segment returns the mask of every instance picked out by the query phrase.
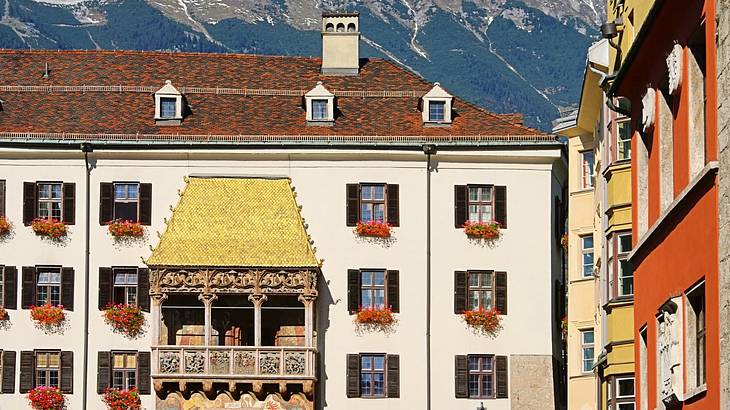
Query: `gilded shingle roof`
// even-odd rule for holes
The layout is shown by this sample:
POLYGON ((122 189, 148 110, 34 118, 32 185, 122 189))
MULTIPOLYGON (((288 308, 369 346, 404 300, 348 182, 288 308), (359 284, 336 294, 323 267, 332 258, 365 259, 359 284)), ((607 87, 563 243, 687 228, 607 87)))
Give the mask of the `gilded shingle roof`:
POLYGON ((175 135, 183 139, 187 136, 212 134, 241 135, 309 135, 328 136, 351 135, 374 136, 543 136, 542 132, 523 126, 521 116, 513 114, 495 114, 457 98, 453 102, 453 123, 447 127, 427 127, 422 122, 420 98, 434 86, 401 67, 382 59, 363 59, 360 74, 356 76, 327 76, 320 73, 321 58, 283 57, 253 55, 119 51, 28 51, 0 50, 0 100, 4 101, 0 110, 0 132, 175 135), (320 80, 336 97, 335 124, 327 127, 307 125, 302 95, 314 87, 320 80), (184 95, 185 112, 183 121, 177 126, 157 126, 154 119, 154 91, 163 86, 167 79, 184 95), (44 77, 46 63, 49 75, 44 77))
POLYGON ((146 262, 150 266, 201 267, 274 267, 278 268, 297 267, 319 267, 303 224, 289 179, 241 178, 202 178, 194 177, 189 179, 186 187, 159 244, 146 262))

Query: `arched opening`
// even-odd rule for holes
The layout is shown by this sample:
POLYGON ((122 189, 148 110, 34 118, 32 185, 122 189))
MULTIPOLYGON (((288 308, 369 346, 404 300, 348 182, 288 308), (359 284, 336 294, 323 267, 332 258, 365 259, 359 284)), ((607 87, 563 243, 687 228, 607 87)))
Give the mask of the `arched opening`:
POLYGON ((336 32, 345 32, 345 27, 343 23, 338 23, 336 32))
POLYGON ((354 23, 349 23, 347 27, 347 32, 356 32, 356 27, 354 23))
POLYGON ((331 23, 327 23, 326 26, 325 31, 328 32, 334 32, 334 25, 331 23))

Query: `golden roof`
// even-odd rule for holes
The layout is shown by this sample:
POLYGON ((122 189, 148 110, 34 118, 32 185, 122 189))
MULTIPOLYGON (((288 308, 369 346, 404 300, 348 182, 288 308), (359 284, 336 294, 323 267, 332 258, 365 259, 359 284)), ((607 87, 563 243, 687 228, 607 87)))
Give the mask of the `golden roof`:
POLYGON ((209 267, 319 267, 303 223, 289 179, 285 178, 272 179, 260 178, 204 178, 194 177, 189 179, 165 232, 146 263, 151 266, 209 267))

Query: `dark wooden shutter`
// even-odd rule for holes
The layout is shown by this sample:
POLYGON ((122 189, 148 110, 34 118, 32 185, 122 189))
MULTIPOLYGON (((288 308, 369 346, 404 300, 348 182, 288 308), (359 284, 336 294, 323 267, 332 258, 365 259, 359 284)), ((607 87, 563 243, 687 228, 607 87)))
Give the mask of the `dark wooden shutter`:
POLYGON ((107 351, 98 351, 97 378, 97 393, 101 394, 106 389, 110 386, 111 374, 110 375, 111 367, 111 353, 107 351))
POLYGON ((2 351, 2 379, 0 391, 5 394, 13 394, 15 391, 15 380, 16 358, 16 351, 2 351))
POLYGON ((69 225, 75 225, 75 183, 63 183, 63 222, 69 225))
POLYGON ((7 309, 17 309, 17 268, 13 266, 4 266, 3 301, 3 306, 7 309))
POLYGON ((139 394, 151 394, 151 352, 139 352, 137 360, 138 360, 138 375, 138 383, 137 387, 139 394))
POLYGON ((148 183, 141 183, 139 187, 139 222, 143 225, 151 225, 151 221, 152 217, 151 213, 152 211, 152 184, 148 183))
POLYGON ((455 219, 454 223, 456 228, 461 228, 467 219, 467 185, 455 185, 454 188, 454 201, 455 219))
POLYGON ((112 287, 113 273, 111 268, 107 267, 99 267, 99 277, 98 306, 99 310, 104 310, 108 304, 112 302, 112 287))
POLYGON ((394 313, 399 313, 399 270, 387 270, 387 300, 388 304, 394 313))
POLYGON ((506 272, 495 272, 495 307, 502 315, 506 315, 508 310, 507 307, 507 283, 506 272))
POLYGON ((468 359, 466 355, 456 355, 455 358, 455 398, 468 398, 468 359))
POLYGON ((348 309, 350 314, 354 314, 359 310, 360 306, 360 283, 361 285, 360 270, 350 269, 348 271, 348 309))
POLYGON ((462 314, 466 311, 467 289, 467 285, 468 273, 465 271, 454 271, 454 314, 462 314))
POLYGON ((5 206, 6 200, 6 184, 5 180, 0 180, 0 216, 5 216, 6 212, 6 204, 5 206))
POLYGON ((100 225, 105 225, 114 218, 113 213, 114 198, 113 195, 113 183, 100 183, 100 194, 99 217, 99 221, 100 225))
POLYGON ((507 356, 495 356, 496 390, 496 398, 508 398, 508 360, 507 356))
POLYGON ((351 398, 360 397, 360 359, 359 355, 355 354, 347 354, 347 376, 346 374, 347 381, 347 397, 351 398))
POLYGON ((20 380, 19 393, 27 393, 34 388, 34 362, 35 357, 33 351, 21 351, 20 356, 20 380))
POLYGON ((507 215, 506 192, 506 186, 495 186, 495 220, 501 224, 501 228, 507 228, 507 215))
POLYGON ((37 202, 36 198, 37 192, 37 186, 35 182, 24 182, 23 187, 23 223, 27 226, 31 225, 32 221, 36 216, 37 208, 37 202))
POLYGON ((387 397, 392 398, 400 398, 400 391, 399 387, 400 383, 399 372, 399 355, 387 355, 386 359, 387 367, 387 397))
POLYGON ((73 394, 73 351, 62 351, 60 355, 61 368, 60 371, 60 390, 64 393, 73 394))
POLYGON ((36 271, 35 267, 24 266, 26 267, 22 267, 22 286, 21 305, 23 309, 28 309, 36 303, 35 298, 35 289, 36 271))
POLYGON ((149 278, 149 269, 145 268, 139 268, 138 271, 138 291, 137 295, 138 301, 138 305, 142 310, 146 312, 150 312, 149 278))
POLYGON ((387 184, 387 221, 389 225, 395 226, 399 226, 399 185, 395 184, 387 184))
POLYGON ((356 226, 360 219, 359 214, 359 208, 360 188, 359 184, 346 184, 346 226, 356 226))
POLYGON ((73 311, 74 305, 74 269, 69 267, 63 267, 61 270, 61 303, 64 307, 64 309, 69 311, 73 311))

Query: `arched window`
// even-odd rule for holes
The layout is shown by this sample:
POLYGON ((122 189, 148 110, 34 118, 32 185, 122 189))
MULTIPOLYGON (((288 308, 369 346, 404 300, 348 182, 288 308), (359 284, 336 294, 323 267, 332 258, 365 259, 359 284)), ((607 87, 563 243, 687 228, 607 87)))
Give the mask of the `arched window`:
POLYGON ((347 27, 347 32, 356 32, 356 27, 354 23, 349 23, 347 27))
POLYGON ((337 32, 345 32, 345 27, 343 23, 339 23, 337 26, 337 32))
POLYGON ((328 32, 334 32, 334 25, 331 23, 327 23, 325 31, 328 32))

